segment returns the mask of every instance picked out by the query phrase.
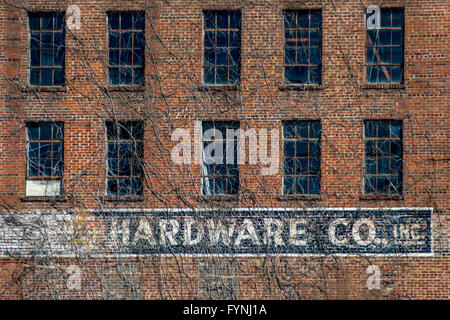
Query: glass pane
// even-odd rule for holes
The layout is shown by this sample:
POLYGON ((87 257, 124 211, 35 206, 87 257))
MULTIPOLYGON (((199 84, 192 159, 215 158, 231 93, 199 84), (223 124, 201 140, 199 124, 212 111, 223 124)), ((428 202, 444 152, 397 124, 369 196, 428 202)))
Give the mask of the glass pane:
POLYGON ((294 184, 295 178, 289 177, 284 177, 283 180, 283 193, 286 194, 293 194, 294 192, 294 184))
POLYGON ((108 187, 108 194, 117 194, 118 188, 117 180, 115 179, 108 179, 107 183, 108 187))
POLYGON ((217 194, 225 194, 226 192, 226 178, 215 178, 214 181, 215 186, 214 187, 214 193, 217 194))
POLYGON ((310 64, 321 64, 321 49, 319 48, 311 48, 310 51, 310 64))
POLYGON ((294 159, 292 158, 285 158, 284 161, 284 174, 287 175, 293 175, 294 173, 294 159))
POLYGON ((284 156, 287 157, 293 157, 295 154, 294 147, 295 149, 295 142, 293 141, 285 141, 284 144, 284 156))
POLYGON ((40 50, 38 49, 32 49, 30 55, 30 65, 33 66, 40 66, 40 50))
POLYGON ((364 181, 365 193, 367 194, 374 193, 376 189, 376 178, 374 177, 365 177, 364 181))
POLYGON ((295 130, 296 124, 293 122, 285 122, 283 128, 283 134, 285 138, 295 138, 295 130))
POLYGON ((309 144, 309 156, 312 157, 319 157, 320 155, 320 143, 317 141, 310 141, 309 144))
POLYGON ((144 80, 144 69, 142 68, 135 68, 137 69, 133 69, 134 79, 134 84, 139 85, 143 85, 145 81, 144 80))
POLYGON ((305 83, 307 80, 308 73, 307 72, 307 67, 286 67, 285 70, 285 78, 287 82, 292 83, 305 83))
POLYGON ((213 29, 216 27, 215 20, 215 15, 214 13, 210 11, 206 11, 204 14, 204 22, 205 28, 213 29))
POLYGON ((52 14, 43 14, 42 17, 42 30, 53 30, 53 19, 54 15, 52 14))
POLYGON ((312 138, 320 138, 321 133, 321 129, 320 122, 318 121, 312 121, 314 122, 310 122, 310 128, 309 137, 312 138))
POLYGON ((214 84, 215 81, 214 76, 214 68, 204 68, 204 83, 207 84, 214 84))
POLYGON ((219 84, 223 84, 227 83, 228 69, 229 68, 216 68, 216 83, 219 84))
POLYGON ((39 163, 38 159, 34 158, 30 158, 28 164, 28 175, 31 176, 38 176, 39 174, 39 163))
POLYGON ((217 57, 216 64, 219 65, 228 65, 228 49, 218 49, 217 52, 217 57))
POLYGON ((28 157, 31 158, 38 158, 39 156, 39 143, 29 143, 28 153, 28 157))
POLYGON ((215 46, 215 32, 213 31, 206 31, 204 37, 204 44, 205 48, 214 48, 215 46))
POLYGON ((291 65, 296 63, 296 58, 295 60, 296 54, 296 49, 291 48, 287 47, 286 46, 285 53, 285 64, 287 65, 291 65))
POLYGON ((297 141, 296 144, 296 155, 297 157, 301 157, 308 156, 308 142, 304 141, 297 141))
POLYGON ((284 14, 284 27, 287 28, 295 28, 296 26, 296 16, 295 12, 291 11, 286 11, 284 14))
POLYGON ((114 29, 115 30, 119 29, 119 14, 117 13, 109 13, 108 16, 108 25, 110 29, 114 29))
POLYGON ((120 68, 120 84, 123 85, 128 85, 132 83, 132 69, 130 68, 120 68))
POLYGON ((122 12, 121 15, 121 29, 125 30, 130 29, 132 29, 132 13, 128 12, 122 12))
POLYGON ((123 66, 131 66, 132 64, 132 50, 130 49, 124 49, 120 50, 120 65, 123 66))
POLYGON ((318 158, 309 158, 309 173, 312 174, 319 174, 320 172, 320 159, 318 158))
POLYGON ((145 41, 144 34, 143 32, 136 32, 133 34, 134 38, 134 48, 144 48, 145 41))
POLYGON ((132 194, 135 195, 141 195, 143 191, 143 188, 142 179, 138 178, 133 178, 132 181, 132 194))
POLYGON ((217 12, 217 28, 221 29, 225 29, 229 27, 228 20, 228 12, 222 11, 221 12, 217 12))
POLYGON ((241 27, 241 12, 239 11, 233 11, 229 13, 230 19, 230 28, 233 29, 240 29, 241 27))
POLYGON ((310 27, 313 28, 320 28, 321 26, 321 11, 311 11, 310 22, 310 27))
POLYGON ((308 191, 307 186, 308 178, 306 177, 296 177, 296 190, 298 194, 306 194, 308 191))
POLYGON ((110 68, 109 71, 109 83, 113 85, 115 85, 119 84, 119 69, 117 68, 110 68))
POLYGON ((117 159, 109 159, 108 162, 108 175, 111 176, 116 176, 118 173, 118 163, 117 159))
POLYGON ((241 45, 241 40, 240 31, 230 31, 230 47, 240 47, 241 45))
POLYGON ((307 139, 309 136, 309 123, 304 121, 297 123, 297 136, 298 138, 302 138, 307 139))
POLYGON ((36 13, 29 13, 29 26, 30 30, 40 30, 40 15, 36 13))
POLYGON ((117 66, 119 63, 119 50, 117 49, 113 49, 109 50, 109 65, 113 66, 117 66))
POLYGON ((134 18, 134 29, 137 30, 144 30, 145 26, 145 13, 143 12, 137 12, 133 14, 134 18))
POLYGON ((63 150, 62 149, 62 143, 53 143, 52 149, 52 158, 62 159, 63 150))
POLYGON ((367 138, 372 137, 376 137, 376 123, 373 121, 366 121, 365 124, 365 131, 364 129, 365 137, 367 138))
POLYGON ((318 177, 309 177, 309 194, 320 194, 320 178, 318 177))
POLYGON ((30 123, 27 125, 28 129, 28 139, 31 140, 38 140, 39 138, 39 128, 38 124, 34 123, 30 123))
POLYGON ((228 47, 228 32, 226 31, 218 31, 217 34, 217 46, 220 47, 228 47))
POLYGON ((53 51, 51 50, 41 50, 41 65, 44 66, 52 66, 53 64, 53 51))
POLYGON ((121 195, 127 195, 131 193, 131 179, 129 178, 120 178, 122 179, 118 179, 119 193, 121 195))
POLYGON ((31 33, 30 38, 30 47, 31 49, 35 49, 40 48, 40 41, 41 43, 40 37, 40 33, 31 33))
POLYGON ((132 44, 133 34, 132 32, 123 32, 120 34, 121 44, 120 42, 121 48, 132 48, 132 44))
POLYGON ((112 48, 119 48, 119 42, 120 34, 115 32, 110 32, 109 35, 109 47, 112 48))

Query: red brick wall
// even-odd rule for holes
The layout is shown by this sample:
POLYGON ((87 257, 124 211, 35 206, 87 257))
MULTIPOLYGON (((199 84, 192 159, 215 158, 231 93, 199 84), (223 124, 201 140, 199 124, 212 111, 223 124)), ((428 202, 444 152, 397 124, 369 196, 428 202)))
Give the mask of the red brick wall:
MULTIPOLYGON (((449 202, 448 197, 448 100, 448 7, 443 0, 341 1, 178 1, 48 1, 16 1, 14 7, 2 0, 0 15, 0 211, 25 212, 50 209, 67 211, 106 208, 164 208, 217 206, 244 207, 433 207, 433 237, 434 257, 375 258, 383 269, 401 268, 398 275, 389 274, 391 292, 379 292, 376 297, 390 298, 397 294, 402 298, 449 298, 448 263, 449 202), (201 170, 199 164, 177 168, 170 159, 172 129, 176 127, 193 129, 194 120, 241 120, 241 128, 281 128, 281 121, 295 119, 320 119, 323 131, 322 147, 321 200, 280 200, 282 169, 274 176, 261 176, 259 166, 241 165, 241 189, 239 201, 209 203, 198 202, 201 170), (28 39, 26 11, 65 10, 72 3, 81 8, 82 29, 66 33, 66 85, 64 89, 38 92, 28 86, 28 39), (119 119, 144 119, 146 127, 145 156, 148 170, 143 198, 138 201, 118 202, 105 200, 105 120, 115 116, 119 119), (366 7, 374 4, 383 7, 401 7, 405 8, 404 85, 400 88, 368 88, 364 87, 365 33, 364 13, 366 7), (242 64, 240 89, 222 92, 202 91, 202 12, 206 9, 242 9, 242 64), (363 121, 367 119, 403 119, 404 171, 403 199, 363 199, 363 121), (282 9, 321 8, 323 17, 322 42, 322 85, 320 90, 279 90, 283 79, 284 41, 282 9), (144 90, 119 91, 107 85, 107 35, 106 12, 116 10, 145 10, 147 14, 146 84, 144 90), (64 201, 53 202, 49 199, 33 200, 25 197, 26 160, 25 121, 46 120, 64 121, 65 129, 64 201)), ((173 259, 146 257, 143 262, 150 270, 142 285, 142 298, 176 298, 197 296, 195 285, 198 278, 198 259, 180 259, 184 273, 173 259)), ((325 259, 328 296, 313 286, 297 298, 363 298, 376 296, 365 288, 367 258, 352 258, 325 259)), ((239 298, 264 298, 283 297, 280 281, 275 280, 261 259, 242 259, 239 275, 239 298)), ((24 265, 3 257, 0 275, 0 296, 6 298, 17 297, 9 278, 24 265)), ((280 258, 293 264, 291 271, 307 263, 320 264, 320 259, 280 258)), ((300 281, 302 273, 293 271, 293 280, 300 281)), ((95 268, 98 264, 94 259, 85 263, 95 268)), ((288 277, 288 271, 284 270, 281 275, 288 277)))

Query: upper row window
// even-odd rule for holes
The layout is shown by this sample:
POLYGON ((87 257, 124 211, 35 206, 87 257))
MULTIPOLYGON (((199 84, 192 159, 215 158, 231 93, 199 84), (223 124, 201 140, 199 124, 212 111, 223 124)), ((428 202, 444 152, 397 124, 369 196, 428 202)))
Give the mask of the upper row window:
POLYGON ((30 42, 30 84, 42 86, 59 86, 64 85, 65 79, 65 72, 64 68, 65 64, 65 18, 64 13, 29 13, 30 42))
MULTIPOLYGON (((283 14, 284 28, 284 83, 289 84, 322 84, 322 10, 285 10, 283 14)), ((204 22, 204 43, 203 80, 206 85, 232 85, 240 83, 241 57, 241 11, 205 11, 203 16, 204 22)), ((110 85, 144 85, 145 54, 145 12, 108 12, 108 81, 110 85)), ((65 13, 29 13, 30 42, 30 84, 41 86, 60 86, 65 84, 65 13)), ((367 29, 366 58, 366 82, 372 84, 403 83, 403 65, 404 9, 382 9, 380 13, 380 29, 367 29)))

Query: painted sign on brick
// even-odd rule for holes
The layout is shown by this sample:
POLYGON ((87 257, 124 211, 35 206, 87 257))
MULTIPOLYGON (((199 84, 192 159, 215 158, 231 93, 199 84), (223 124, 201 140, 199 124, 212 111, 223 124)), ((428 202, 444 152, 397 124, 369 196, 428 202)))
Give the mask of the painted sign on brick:
POLYGON ((21 221, 25 230, 21 230, 20 223, 8 226, 8 219, 1 220, 2 231, 1 244, 2 255, 25 254, 59 255, 89 253, 98 255, 151 254, 252 254, 256 255, 271 254, 431 254, 431 221, 432 209, 406 209, 310 209, 306 210, 286 209, 238 209, 225 211, 221 210, 189 210, 93 211, 86 215, 68 213, 63 215, 46 214, 39 217, 29 215, 21 221), (25 221, 35 221, 27 225, 25 221))

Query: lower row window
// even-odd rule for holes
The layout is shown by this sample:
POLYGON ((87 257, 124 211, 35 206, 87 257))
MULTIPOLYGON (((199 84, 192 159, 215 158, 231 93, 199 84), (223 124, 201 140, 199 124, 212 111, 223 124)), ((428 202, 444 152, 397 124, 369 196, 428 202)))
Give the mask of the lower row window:
MULTIPOLYGON (((321 186, 321 125, 319 121, 284 121, 283 126, 283 194, 320 194, 321 186)), ((364 194, 400 194, 402 190, 402 151, 402 121, 373 120, 364 122, 364 145, 365 151, 364 194)), ((107 195, 143 195, 143 156, 144 126, 142 121, 124 121, 106 122, 107 146, 107 195)), ((64 125, 60 122, 27 123, 27 167, 26 196, 56 196, 62 194, 62 186, 64 155, 64 125)), ((238 143, 240 123, 233 121, 205 121, 203 125, 202 193, 208 195, 237 194, 239 189, 238 143)))

